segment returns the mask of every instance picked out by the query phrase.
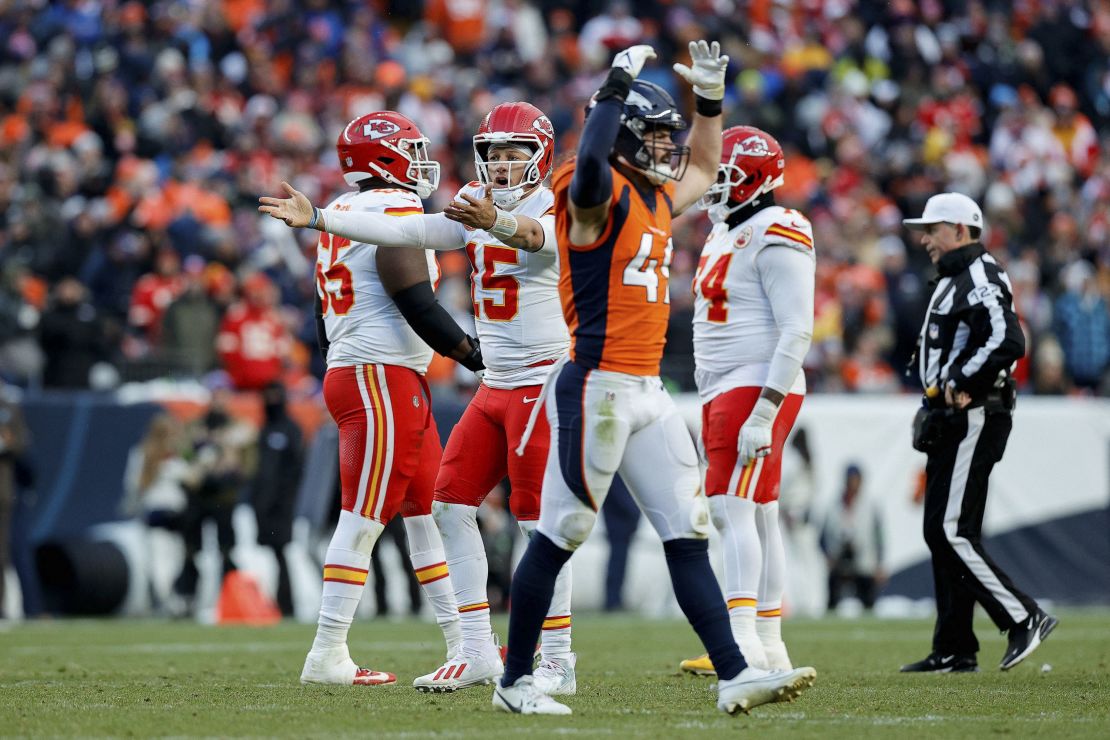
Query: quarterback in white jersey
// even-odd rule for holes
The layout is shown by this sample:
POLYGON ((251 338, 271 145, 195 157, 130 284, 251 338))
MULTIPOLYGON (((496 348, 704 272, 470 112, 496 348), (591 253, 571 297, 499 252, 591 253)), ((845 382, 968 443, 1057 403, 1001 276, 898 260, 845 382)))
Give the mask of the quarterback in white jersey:
MULTIPOLYGON (((315 278, 317 326, 328 367, 324 382, 324 399, 338 427, 342 508, 325 560, 318 630, 301 675, 301 682, 365 686, 395 682, 394 674, 358 667, 350 658, 346 637, 367 578, 372 550, 384 527, 398 512, 404 517, 412 564, 447 641, 447 655, 457 654, 461 641, 460 622, 441 537, 431 512, 435 472, 442 453, 424 374, 434 350, 457 359, 475 371, 482 369, 480 350, 435 300, 431 283, 439 277, 434 254, 392 249, 325 233, 319 239, 315 278)), ((328 213, 378 213, 387 218, 422 213, 421 198, 430 195, 438 183, 439 165, 427 159, 427 140, 408 118, 389 111, 361 116, 346 126, 336 144, 345 179, 360 190, 342 194, 324 210, 328 213)), ((263 197, 260 211, 279 217, 280 199, 263 197)))
MULTIPOLYGON (((815 260, 812 226, 801 213, 775 205, 772 191, 783 183, 784 157, 777 140, 761 130, 742 126, 725 130, 718 182, 701 201, 715 223, 704 247, 694 283, 695 301, 694 336, 697 386, 702 404, 702 436, 709 465, 705 483, 713 522, 721 533, 725 557, 726 596, 733 633, 746 659, 757 667, 790 670, 791 663, 781 636, 781 604, 785 578, 784 551, 777 517, 782 451, 805 395, 805 381, 801 366, 810 344, 813 320, 815 260)), ((708 656, 682 661, 683 670, 704 675, 715 672, 708 656)))
MULTIPOLYGON (((476 517, 477 507, 506 474, 511 482, 510 508, 525 533, 532 534, 539 518, 540 493, 551 433, 542 413, 521 453, 515 454, 551 366, 568 351, 569 339, 558 292, 559 264, 551 190, 543 184, 554 160, 554 132, 547 117, 530 103, 516 102, 498 105, 486 116, 473 140, 478 180, 463 187, 444 213, 393 218, 365 212, 328 210, 320 213, 316 226, 334 237, 352 238, 384 245, 444 250, 465 249, 472 263, 472 295, 475 323, 486 369, 482 383, 447 443, 435 485, 434 514, 441 530, 458 605, 463 641, 460 652, 437 671, 417 678, 413 685, 422 691, 447 692, 493 682, 504 670, 491 627, 487 589, 488 567, 476 517)), ((570 565, 561 572, 541 638, 541 661, 535 683, 554 695, 575 693, 574 655, 571 651, 570 565)), ((286 210, 274 216, 305 222, 316 215, 304 197, 284 201, 286 210)))

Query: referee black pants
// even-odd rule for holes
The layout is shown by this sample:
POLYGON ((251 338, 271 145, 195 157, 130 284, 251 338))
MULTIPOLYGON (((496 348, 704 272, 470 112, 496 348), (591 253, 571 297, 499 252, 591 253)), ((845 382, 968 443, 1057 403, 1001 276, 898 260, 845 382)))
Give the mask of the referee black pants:
POLYGON ((938 615, 933 638, 933 651, 943 655, 970 655, 978 652, 979 646, 972 627, 974 604, 979 601, 1000 630, 1007 630, 1037 610, 1033 600, 1015 587, 1008 576, 995 564, 982 547, 981 533, 988 489, 988 478, 994 466, 1002 457, 1012 426, 1010 413, 985 413, 984 408, 973 408, 946 418, 944 432, 938 445, 928 455, 924 509, 924 536, 931 552, 938 615))

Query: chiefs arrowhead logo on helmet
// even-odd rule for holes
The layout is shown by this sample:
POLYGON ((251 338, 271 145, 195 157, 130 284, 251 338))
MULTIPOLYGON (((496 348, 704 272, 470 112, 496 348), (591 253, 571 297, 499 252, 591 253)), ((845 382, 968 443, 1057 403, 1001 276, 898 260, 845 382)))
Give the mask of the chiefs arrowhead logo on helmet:
POLYGON ((746 138, 734 146, 733 155, 740 155, 757 157, 760 156, 771 156, 772 152, 765 138, 759 135, 754 135, 746 138))
POLYGON ((363 135, 369 139, 376 140, 389 136, 399 131, 400 127, 395 122, 378 119, 364 124, 362 128, 363 135))
POLYGON ((532 123, 532 127, 539 131, 544 135, 554 140, 555 134, 554 129, 549 119, 546 115, 541 115, 532 123))

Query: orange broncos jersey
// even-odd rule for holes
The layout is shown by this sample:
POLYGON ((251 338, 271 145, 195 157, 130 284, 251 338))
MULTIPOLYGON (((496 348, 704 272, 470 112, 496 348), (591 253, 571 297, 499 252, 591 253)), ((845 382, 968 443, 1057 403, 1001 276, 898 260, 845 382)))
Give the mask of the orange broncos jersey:
POLYGON ((576 164, 572 161, 561 167, 554 175, 556 230, 561 267, 559 287, 564 316, 572 338, 570 359, 588 368, 648 376, 658 375, 669 317, 669 268, 673 250, 671 230, 673 183, 649 191, 648 200, 627 177, 611 166, 613 189, 609 221, 596 241, 583 247, 570 244, 569 188, 576 164))

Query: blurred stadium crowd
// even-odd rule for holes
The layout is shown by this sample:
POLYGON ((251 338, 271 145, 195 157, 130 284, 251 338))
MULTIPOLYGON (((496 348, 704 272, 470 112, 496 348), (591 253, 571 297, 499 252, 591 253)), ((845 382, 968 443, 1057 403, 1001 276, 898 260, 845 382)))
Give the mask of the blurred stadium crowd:
MULTIPOLYGON (((979 200, 987 217, 986 245, 1008 269, 1030 343, 1020 382, 1035 393, 1110 392, 1110 1, 894 0, 636 0, 568 2, 518 0, 216 1, 13 0, 0 6, 0 377, 22 385, 79 388, 172 375, 206 377, 211 385, 258 389, 281 377, 295 394, 313 394, 322 371, 310 315, 315 232, 294 232, 256 213, 256 198, 287 179, 320 204, 344 188, 334 150, 335 135, 349 119, 372 109, 394 108, 418 122, 444 166, 443 183, 427 207, 438 211, 474 175, 470 138, 485 113, 500 100, 527 99, 548 113, 558 134, 559 157, 573 152, 586 98, 596 89, 614 51, 636 42, 653 44, 660 58, 643 76, 673 91, 687 111, 693 104, 669 69, 693 38, 717 38, 732 59, 725 123, 759 125, 785 145, 788 175, 778 201, 803 210, 813 222, 819 251, 816 332, 806 368, 811 390, 885 393, 913 385, 902 371, 913 350, 929 291, 927 258, 899 224, 936 191, 959 190, 979 200)), ((700 214, 676 225, 672 324, 664 373, 680 388, 692 388, 691 280, 708 223, 700 214)), ((439 253, 446 274, 439 297, 464 322, 469 314, 468 266, 462 253, 439 253)), ((433 368, 434 379, 453 383, 452 369, 447 360, 433 368)))

